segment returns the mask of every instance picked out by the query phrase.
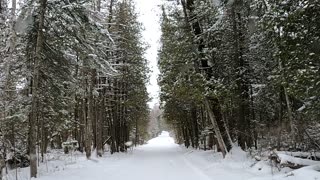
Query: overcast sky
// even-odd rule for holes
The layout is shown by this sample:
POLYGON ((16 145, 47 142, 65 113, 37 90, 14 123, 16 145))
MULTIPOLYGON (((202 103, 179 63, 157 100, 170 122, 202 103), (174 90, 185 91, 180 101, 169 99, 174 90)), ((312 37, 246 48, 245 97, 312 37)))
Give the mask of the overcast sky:
POLYGON ((149 66, 152 72, 150 79, 150 83, 148 86, 148 91, 150 95, 153 99, 148 105, 152 108, 155 103, 159 103, 159 87, 157 83, 157 78, 159 73, 159 69, 157 67, 157 53, 159 45, 160 35, 161 37, 160 25, 159 20, 160 22, 161 7, 160 7, 162 0, 136 0, 136 8, 140 15, 139 20, 143 25, 145 29, 143 33, 144 41, 151 45, 147 51, 145 56, 149 62, 149 66))

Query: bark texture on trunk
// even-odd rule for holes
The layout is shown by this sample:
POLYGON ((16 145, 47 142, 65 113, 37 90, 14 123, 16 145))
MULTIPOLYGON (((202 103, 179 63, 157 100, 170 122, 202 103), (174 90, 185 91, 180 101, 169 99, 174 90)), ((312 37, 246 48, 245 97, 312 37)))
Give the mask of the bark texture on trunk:
POLYGON ((30 163, 30 176, 36 178, 37 176, 37 162, 36 143, 35 138, 36 140, 36 130, 37 130, 36 126, 38 114, 38 99, 39 79, 39 75, 41 58, 41 54, 43 49, 44 43, 44 26, 46 7, 47 1, 45 0, 40 0, 40 5, 39 24, 37 37, 36 50, 34 61, 33 74, 32 98, 31 117, 29 120, 29 141, 30 163))
POLYGON ((207 109, 210 120, 213 126, 214 132, 215 132, 219 147, 223 155, 224 158, 225 156, 226 155, 228 151, 225 143, 223 139, 223 137, 220 130, 218 126, 218 124, 215 117, 211 107, 208 99, 205 99, 204 101, 206 109, 207 109))

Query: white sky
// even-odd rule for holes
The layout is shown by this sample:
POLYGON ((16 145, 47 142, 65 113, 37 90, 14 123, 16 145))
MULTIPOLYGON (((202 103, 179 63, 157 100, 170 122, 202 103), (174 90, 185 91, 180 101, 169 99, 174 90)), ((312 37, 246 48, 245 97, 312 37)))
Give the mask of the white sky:
POLYGON ((159 74, 159 70, 157 66, 157 53, 159 45, 160 35, 161 37, 160 24, 160 20, 161 8, 162 0, 135 0, 136 4, 136 8, 140 15, 139 20, 144 26, 145 30, 142 34, 145 42, 146 42, 151 46, 147 50, 145 56, 149 62, 149 66, 151 70, 150 79, 150 83, 147 88, 148 88, 149 95, 152 99, 148 106, 152 108, 154 104, 159 103, 159 87, 157 83, 157 78, 159 74))

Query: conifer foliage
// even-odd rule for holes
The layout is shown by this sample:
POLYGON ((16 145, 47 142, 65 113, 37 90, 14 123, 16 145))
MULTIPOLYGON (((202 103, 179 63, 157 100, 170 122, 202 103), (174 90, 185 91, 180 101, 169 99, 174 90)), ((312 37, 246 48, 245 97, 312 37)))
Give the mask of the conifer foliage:
POLYGON ((319 127, 319 69, 319 25, 320 20, 319 1, 304 1, 296 0, 278 1, 268 0, 258 1, 254 0, 244 1, 240 0, 228 1, 181 0, 177 3, 171 2, 164 6, 161 23, 162 30, 161 47, 159 51, 159 65, 161 73, 159 80, 161 88, 161 98, 165 118, 175 132, 177 140, 189 147, 209 149, 216 145, 225 156, 232 146, 238 145, 244 150, 270 147, 279 149, 306 150, 318 149, 319 136, 315 127, 319 127))
MULTIPOLYGON (((126 151, 125 142, 130 141, 141 142, 146 136, 146 131, 148 111, 147 101, 149 100, 146 88, 148 70, 146 60, 143 56, 145 49, 145 45, 141 40, 142 25, 138 22, 133 2, 129 0, 120 1, 112 0, 107 1, 59 0, 36 0, 26 1, 20 6, 19 11, 9 11, 7 0, 0 0, 0 7, 0 110, 1 150, 3 159, 9 153, 29 155, 29 162, 24 165, 20 164, 21 167, 30 164, 31 177, 37 177, 37 160, 43 161, 48 148, 62 148, 62 142, 78 140, 79 150, 86 153, 87 158, 91 157, 91 152, 96 148, 97 156, 101 156, 105 149, 106 145, 110 146, 111 153, 126 151)), ((17 1, 11 1, 13 8, 17 1)))

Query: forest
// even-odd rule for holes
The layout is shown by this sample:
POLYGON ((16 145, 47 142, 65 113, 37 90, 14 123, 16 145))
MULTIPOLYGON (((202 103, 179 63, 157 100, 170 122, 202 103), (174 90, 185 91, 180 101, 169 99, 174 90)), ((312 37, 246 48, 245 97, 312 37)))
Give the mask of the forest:
POLYGON ((20 167, 31 166, 31 177, 37 177, 37 161, 43 161, 48 149, 62 148, 63 142, 77 142, 78 150, 85 153, 88 159, 91 155, 91 148, 96 149, 98 156, 102 156, 104 144, 109 144, 112 153, 126 150, 125 142, 134 139, 134 144, 141 144, 146 137, 147 116, 149 112, 147 103, 149 99, 146 87, 148 79, 148 72, 147 61, 143 56, 146 46, 140 39, 142 27, 138 20, 132 1, 118 1, 52 0, 9 1, 5 0, 0 0, 0 100, 1 170, 4 166, 4 159, 15 166, 20 167))
POLYGON ((307 178, 303 180, 320 179, 320 0, 0 0, 0 180, 28 180, 36 178, 43 180, 79 180, 128 179, 209 180, 213 179, 230 180, 239 179, 254 180, 266 178, 280 180, 284 177, 288 180, 307 178), (154 55, 159 73, 157 79, 158 85, 154 85, 150 79, 156 75, 148 51, 156 48, 154 55), (151 102, 150 86, 159 86, 159 98, 151 102), (144 38, 146 30, 153 35, 153 41, 144 38), (151 43, 158 38, 158 44, 151 43), (155 31, 158 26, 160 35, 155 31), (157 26, 150 31, 150 26, 157 26))
POLYGON ((217 144, 219 149, 225 156, 233 146, 239 146, 245 151, 254 150, 273 149, 295 151, 319 151, 320 135, 319 137, 320 101, 320 1, 316 0, 303 1, 299 0, 287 0, 283 1, 273 0, 226 0, 221 2, 198 0, 181 0, 174 5, 162 7, 161 27, 162 33, 158 62, 160 70, 159 84, 161 88, 160 95, 164 112, 164 117, 167 122, 174 130, 176 139, 187 147, 211 149, 217 144))

